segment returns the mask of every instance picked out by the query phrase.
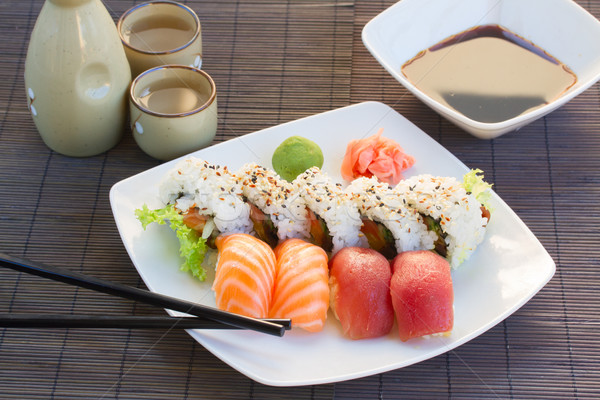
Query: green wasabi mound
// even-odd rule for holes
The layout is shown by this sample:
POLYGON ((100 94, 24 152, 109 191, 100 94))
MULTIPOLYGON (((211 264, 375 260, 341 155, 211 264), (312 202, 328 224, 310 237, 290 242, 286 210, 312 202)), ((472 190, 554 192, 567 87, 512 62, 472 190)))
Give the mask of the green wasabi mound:
POLYGON ((322 151, 316 143, 310 140, 300 136, 292 136, 282 142, 273 153, 272 160, 272 164, 275 171, 284 179, 291 182, 299 175, 308 169, 315 166, 321 168, 324 160, 322 151))

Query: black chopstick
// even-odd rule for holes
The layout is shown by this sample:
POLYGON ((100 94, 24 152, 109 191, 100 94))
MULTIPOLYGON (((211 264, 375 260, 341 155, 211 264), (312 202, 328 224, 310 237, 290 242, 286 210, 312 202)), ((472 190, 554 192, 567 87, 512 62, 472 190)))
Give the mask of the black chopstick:
POLYGON ((282 337, 287 327, 292 322, 286 319, 286 323, 276 323, 266 320, 248 317, 224 311, 183 300, 112 282, 53 266, 45 265, 16 257, 0 252, 0 265, 14 270, 31 274, 73 285, 160 307, 165 308, 208 319, 242 329, 247 329, 282 337))
MULTIPOLYGON (((140 316, 93 315, 37 314, 32 313, 18 314, 10 313, 12 314, 0 314, 0 328, 60 328, 123 329, 214 329, 222 330, 225 329, 232 329, 236 330, 242 328, 198 317, 140 316)), ((270 320, 276 323, 280 320, 270 320)), ((285 319, 281 322, 285 323, 285 319)))

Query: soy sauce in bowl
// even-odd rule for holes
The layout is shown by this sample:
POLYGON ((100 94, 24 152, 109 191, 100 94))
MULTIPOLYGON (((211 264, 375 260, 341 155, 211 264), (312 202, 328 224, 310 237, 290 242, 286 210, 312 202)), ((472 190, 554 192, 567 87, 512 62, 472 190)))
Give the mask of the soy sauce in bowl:
POLYGON ((486 123, 502 122, 539 108, 557 99, 577 82, 577 77, 568 67, 536 45, 514 33, 498 25, 484 25, 475 27, 450 37, 431 47, 420 52, 402 66, 401 71, 410 82, 429 96, 473 120, 486 123))

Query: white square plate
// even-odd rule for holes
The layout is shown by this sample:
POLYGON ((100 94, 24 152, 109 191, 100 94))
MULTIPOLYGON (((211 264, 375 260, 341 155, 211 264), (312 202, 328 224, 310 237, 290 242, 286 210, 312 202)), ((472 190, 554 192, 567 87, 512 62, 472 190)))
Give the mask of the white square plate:
MULTIPOLYGON (((383 338, 355 341, 342 337, 340 325, 330 313, 324 331, 314 334, 295 329, 288 332, 281 338, 248 331, 210 331, 192 330, 188 333, 220 359, 247 376, 261 383, 277 386, 291 386, 327 383, 356 378, 404 367, 446 352, 474 338, 497 324, 524 304, 547 283, 554 273, 556 265, 540 243, 518 217, 494 192, 491 204, 494 209, 485 240, 470 259, 453 272, 455 299, 455 326, 450 336, 400 342, 396 331, 383 338)), ((343 182, 339 172, 347 141, 376 133, 382 127, 384 136, 394 139, 416 158, 416 164, 407 172, 407 176, 424 173, 461 178, 468 168, 434 140, 398 113, 382 103, 368 102, 354 105, 280 125, 231 140, 197 152, 192 155, 235 170, 251 160, 271 168, 271 155, 280 142, 291 135, 302 135, 316 142, 322 148, 325 158, 323 170, 339 182, 343 182)), ((178 241, 168 227, 153 224, 144 232, 133 211, 146 203, 151 208, 162 207, 158 199, 157 184, 175 164, 174 160, 119 182, 111 188, 110 202, 123 243, 140 275, 150 290, 171 296, 214 306, 214 295, 211 290, 212 276, 203 283, 179 270, 178 241)))
POLYGON ((382 66, 409 91, 434 110, 463 129, 479 138, 490 139, 520 128, 558 108, 584 91, 600 79, 600 22, 572 0, 402 0, 375 17, 363 27, 362 38, 365 46, 382 66), (534 111, 498 123, 484 123, 473 120, 434 100, 416 87, 401 72, 402 65, 418 53, 447 38, 470 28, 489 24, 500 25, 532 42, 569 67, 578 77, 577 83, 556 100, 534 111))

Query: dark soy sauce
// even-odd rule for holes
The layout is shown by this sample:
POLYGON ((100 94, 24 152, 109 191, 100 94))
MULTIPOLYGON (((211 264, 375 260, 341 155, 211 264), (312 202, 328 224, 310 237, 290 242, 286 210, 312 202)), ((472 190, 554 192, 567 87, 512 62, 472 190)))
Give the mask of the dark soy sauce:
POLYGON ((529 41, 497 25, 486 25, 476 27, 450 37, 418 54, 402 66, 401 71, 415 86, 431 97, 473 120, 488 123, 500 122, 537 109, 555 100, 576 83, 577 77, 568 67, 529 41))

